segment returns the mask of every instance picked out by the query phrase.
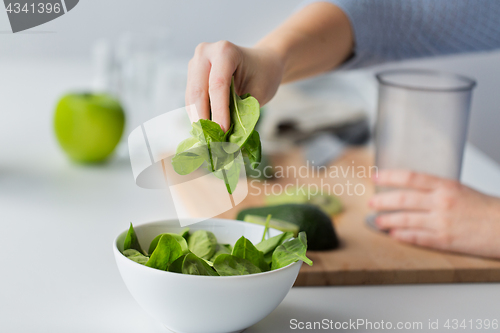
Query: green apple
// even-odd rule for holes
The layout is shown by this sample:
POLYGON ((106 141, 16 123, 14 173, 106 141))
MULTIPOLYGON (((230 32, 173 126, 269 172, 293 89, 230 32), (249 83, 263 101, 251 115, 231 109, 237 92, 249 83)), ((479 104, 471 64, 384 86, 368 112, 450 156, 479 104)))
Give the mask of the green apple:
POLYGON ((100 93, 71 93, 62 97, 57 105, 55 113, 54 124, 56 136, 61 147, 72 160, 83 163, 95 163, 105 161, 113 151, 120 140, 124 129, 125 119, 125 114, 118 100, 108 94, 100 93))

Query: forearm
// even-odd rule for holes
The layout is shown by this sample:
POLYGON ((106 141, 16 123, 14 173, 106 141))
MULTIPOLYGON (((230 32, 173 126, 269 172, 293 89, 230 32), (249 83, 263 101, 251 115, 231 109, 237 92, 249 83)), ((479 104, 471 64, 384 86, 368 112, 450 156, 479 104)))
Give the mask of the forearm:
POLYGON ((354 37, 349 20, 342 10, 329 3, 319 2, 310 5, 295 14, 256 44, 255 47, 274 51, 280 59, 284 67, 282 83, 288 82, 311 76, 334 69, 347 59, 353 51, 354 37))

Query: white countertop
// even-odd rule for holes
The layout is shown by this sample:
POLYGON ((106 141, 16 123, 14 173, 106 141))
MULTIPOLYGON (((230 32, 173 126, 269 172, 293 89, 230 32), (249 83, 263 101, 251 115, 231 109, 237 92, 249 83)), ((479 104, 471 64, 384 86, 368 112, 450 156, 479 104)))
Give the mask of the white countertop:
MULTIPOLYGON (((111 249, 113 238, 131 222, 137 223, 174 216, 169 198, 161 191, 139 189, 135 186, 128 159, 119 157, 106 166, 83 167, 70 164, 61 153, 52 135, 52 113, 56 98, 70 87, 85 87, 90 75, 87 66, 61 62, 32 64, 0 63, 0 182, 0 243, 2 250, 0 261, 0 332, 87 332, 165 332, 162 326, 149 317, 133 300, 119 276, 111 249)), ((440 332, 446 319, 500 319, 500 289, 498 284, 457 284, 449 285, 321 287, 293 288, 280 306, 270 316, 245 332, 290 332, 290 319, 306 322, 324 320, 345 321, 361 319, 387 322, 422 321, 426 332, 429 319, 440 319, 440 332)), ((486 156, 468 144, 464 164, 463 181, 480 190, 500 196, 500 168, 486 156)), ((353 331, 368 331, 361 328, 353 331)))

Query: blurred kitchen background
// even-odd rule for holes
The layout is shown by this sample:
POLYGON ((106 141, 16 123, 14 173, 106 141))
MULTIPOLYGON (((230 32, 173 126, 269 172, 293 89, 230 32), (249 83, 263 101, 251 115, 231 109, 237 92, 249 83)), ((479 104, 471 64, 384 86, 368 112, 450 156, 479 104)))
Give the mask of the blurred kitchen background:
MULTIPOLYGON (((33 148, 49 139, 53 144, 52 150, 58 150, 52 131, 52 113, 58 97, 69 90, 104 89, 114 92, 122 99, 127 111, 127 126, 124 140, 131 129, 154 116, 183 106, 187 63, 198 43, 226 40, 245 46, 250 46, 285 19, 300 6, 301 0, 255 1, 203 0, 180 1, 84 0, 74 10, 55 20, 25 32, 11 34, 6 12, 0 10, 0 29, 2 41, 0 45, 0 84, 2 103, 0 114, 0 149, 17 150, 21 144, 29 144, 33 148), (6 127, 39 133, 41 140, 23 142, 23 135, 19 135, 15 146, 3 144, 12 137, 2 136, 6 127), (38 87, 50 81, 50 92, 36 93, 38 87), (26 112, 26 106, 36 103, 40 107, 26 112), (48 114, 41 123, 33 115, 48 114), (22 92, 30 90, 26 97, 22 92)), ((500 95, 497 91, 500 83, 500 51, 471 55, 464 55, 428 60, 417 60, 325 76, 292 87, 304 92, 303 106, 309 103, 307 94, 317 87, 335 104, 328 107, 351 111, 355 118, 367 112, 372 123, 376 100, 376 85, 372 74, 382 68, 426 68, 452 72, 472 77, 478 81, 478 86, 474 93, 469 130, 469 141, 500 163, 500 132, 496 127, 500 122, 500 95)), ((339 117, 347 117, 344 112, 339 117)))

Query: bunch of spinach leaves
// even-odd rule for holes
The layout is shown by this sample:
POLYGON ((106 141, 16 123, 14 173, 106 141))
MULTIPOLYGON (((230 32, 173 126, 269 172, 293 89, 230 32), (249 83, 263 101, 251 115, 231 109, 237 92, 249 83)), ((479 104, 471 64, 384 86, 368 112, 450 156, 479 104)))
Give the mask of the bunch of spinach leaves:
POLYGON ((219 276, 228 276, 252 274, 278 269, 301 260, 312 266, 312 261, 306 257, 307 243, 305 232, 300 232, 297 238, 293 238, 293 234, 288 232, 266 239, 267 228, 265 229, 262 241, 255 245, 243 236, 233 245, 219 243, 212 231, 200 230, 190 233, 188 227, 179 234, 171 233, 164 233, 159 235, 152 240, 147 252, 142 249, 139 243, 133 227, 131 223, 124 242, 123 255, 131 260, 143 265, 161 270, 178 273, 196 275, 219 276))
POLYGON ((172 159, 173 168, 179 175, 186 175, 205 165, 206 169, 225 182, 227 190, 231 195, 234 191, 239 178, 242 165, 238 162, 237 158, 241 153, 252 168, 256 168, 261 160, 261 145, 259 133, 254 129, 260 116, 260 106, 258 101, 249 94, 238 96, 235 91, 233 77, 230 88, 230 94, 229 109, 231 125, 228 131, 224 133, 219 124, 210 120, 202 119, 192 124, 191 136, 180 143, 177 148, 176 154, 172 159))

